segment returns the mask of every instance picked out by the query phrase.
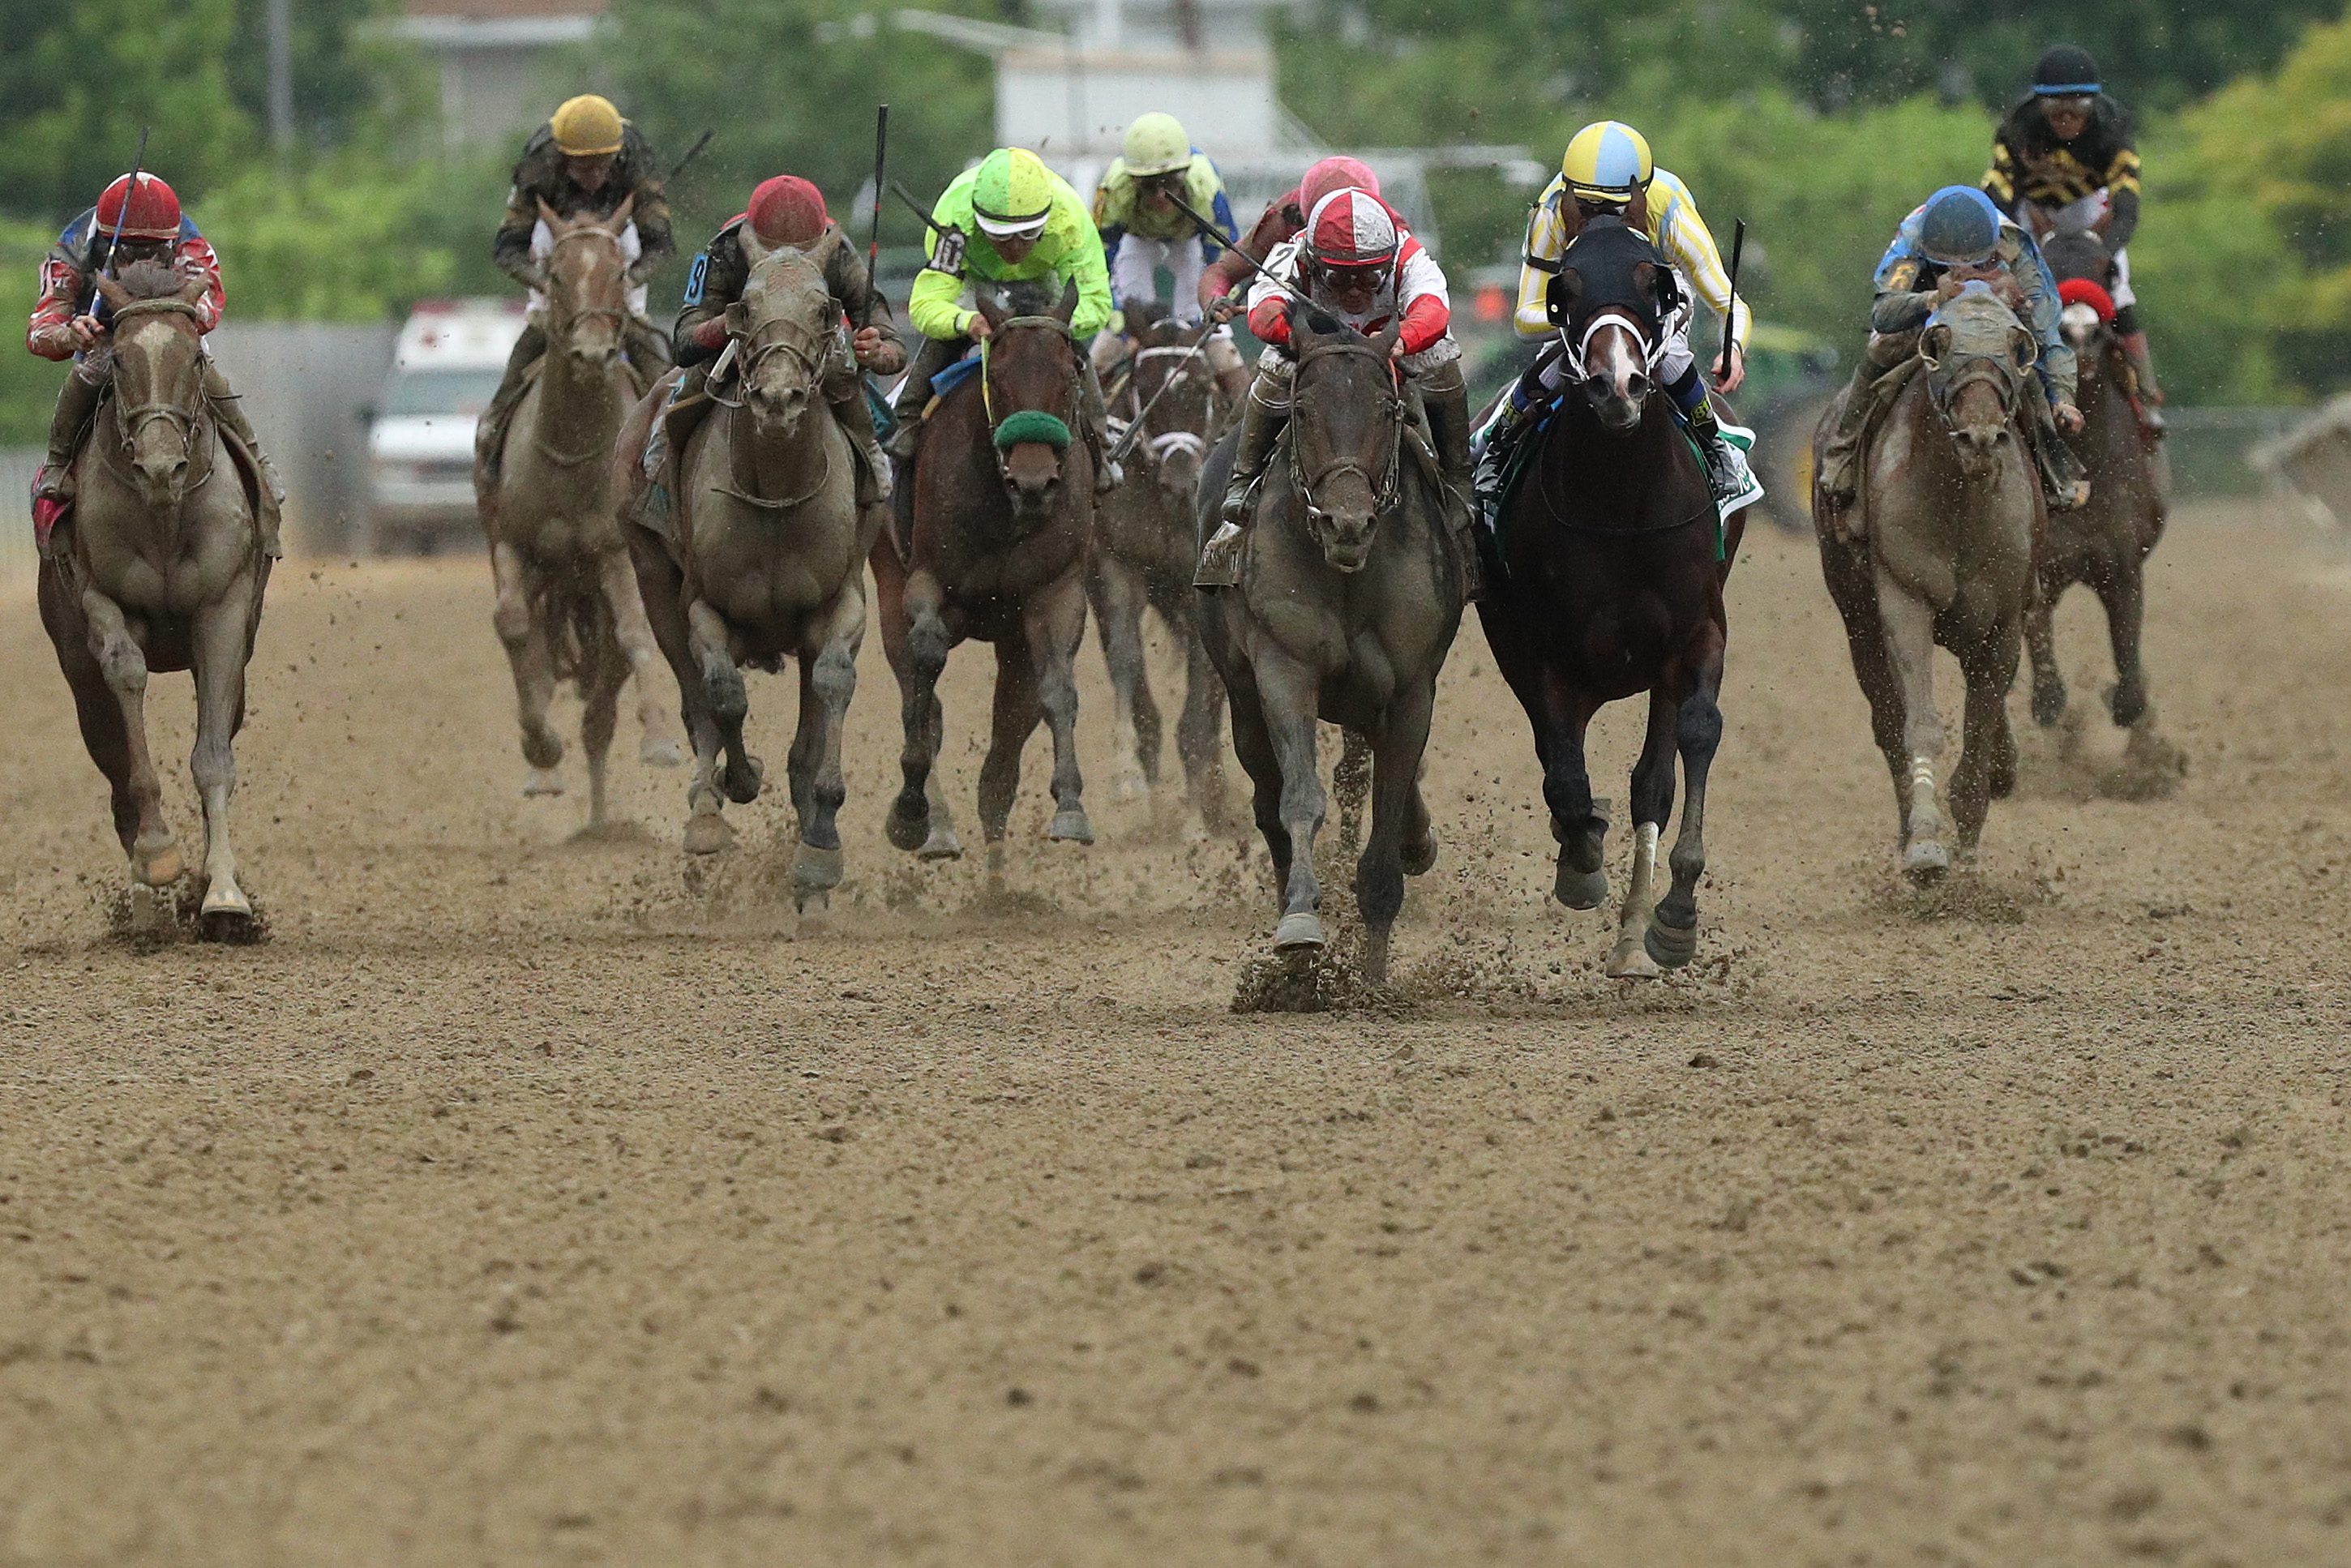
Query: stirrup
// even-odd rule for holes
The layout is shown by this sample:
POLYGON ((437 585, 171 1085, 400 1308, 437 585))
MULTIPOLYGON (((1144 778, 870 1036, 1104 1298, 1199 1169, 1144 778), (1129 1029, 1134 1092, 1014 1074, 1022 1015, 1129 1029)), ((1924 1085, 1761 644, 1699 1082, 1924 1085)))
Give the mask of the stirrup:
POLYGON ((1204 546, 1193 580, 1195 589, 1233 588, 1238 585, 1242 555, 1246 540, 1246 532, 1242 526, 1225 520, 1204 546))

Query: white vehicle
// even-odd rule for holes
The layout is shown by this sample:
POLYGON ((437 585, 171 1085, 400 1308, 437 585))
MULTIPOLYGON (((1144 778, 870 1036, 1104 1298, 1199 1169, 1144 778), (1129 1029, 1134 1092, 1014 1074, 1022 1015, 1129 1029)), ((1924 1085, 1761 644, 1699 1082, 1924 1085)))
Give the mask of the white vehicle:
POLYGON ((491 298, 419 302, 402 329, 380 404, 370 413, 367 539, 377 551, 415 550, 426 554, 446 542, 479 538, 472 473, 475 423, 497 390, 509 352, 526 325, 523 301, 491 298))

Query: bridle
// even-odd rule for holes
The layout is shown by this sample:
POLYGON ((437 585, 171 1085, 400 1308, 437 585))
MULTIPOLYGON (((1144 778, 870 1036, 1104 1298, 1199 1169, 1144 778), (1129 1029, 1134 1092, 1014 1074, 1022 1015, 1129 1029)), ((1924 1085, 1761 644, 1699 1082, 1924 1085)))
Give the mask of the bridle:
POLYGON ((999 337, 1019 329, 1039 329, 1057 335, 1070 349, 1071 359, 1066 381, 1074 402, 1079 399, 1079 377, 1073 359, 1078 350, 1071 326, 1055 315, 1026 315, 1008 318, 994 326, 988 337, 981 340, 979 380, 984 412, 999 475, 1008 490, 1014 488, 1009 455, 1012 446, 1022 444, 1021 439, 1005 437, 1006 427, 1025 414, 1036 414, 1058 426, 1065 438, 1060 448, 1064 451, 1076 435, 1060 417, 1041 410, 1013 409, 999 418, 993 393, 992 348, 999 337))
MULTIPOLYGON (((126 453, 131 450, 138 432, 151 420, 162 417, 178 430, 183 457, 193 454, 202 401, 201 392, 193 407, 161 399, 132 406, 117 401, 116 416, 120 443, 126 453)), ((184 316, 201 330, 202 314, 193 304, 174 295, 132 301, 113 310, 112 326, 118 344, 124 323, 149 317, 184 316)))
MULTIPOLYGON (((1139 433, 1160 399, 1192 380, 1191 363, 1201 355, 1208 329, 1205 323, 1190 346, 1161 345, 1141 349, 1134 355, 1134 368, 1124 389, 1126 399, 1136 406, 1129 429, 1139 433), (1172 358, 1177 361, 1147 401, 1143 399, 1135 383, 1142 366, 1172 358)), ((1139 443, 1155 466, 1164 467, 1171 457, 1181 451, 1204 463, 1207 450, 1207 439, 1199 432, 1179 428, 1143 437, 1139 443)), ((1215 416, 1215 387, 1211 382, 1208 392, 1207 415, 1212 428, 1215 416)))
POLYGON ((1654 375, 1670 341, 1670 333, 1652 329, 1629 306, 1611 304, 1598 308, 1579 335, 1563 325, 1557 330, 1563 351, 1563 361, 1573 382, 1580 384, 1588 379, 1587 357, 1593 342, 1603 329, 1614 325, 1631 332, 1646 369, 1654 375))
MULTIPOLYGON (((625 327, 629 315, 625 304, 618 305, 578 305, 569 307, 563 315, 566 329, 584 319, 611 319, 618 331, 625 327)), ((620 235, 601 226, 588 225, 568 230, 553 238, 549 250, 549 261, 566 245, 577 239, 600 237, 612 246, 616 256, 623 256, 620 235)), ((548 295, 550 305, 555 298, 554 290, 549 289, 548 295)), ((625 286, 625 258, 622 265, 625 286)))
POLYGON ((1298 431, 1293 427, 1290 442, 1290 465, 1292 482, 1310 516, 1320 514, 1314 498, 1317 490, 1337 477, 1351 473, 1361 477, 1374 495, 1374 516, 1384 516, 1395 505, 1401 484, 1401 455, 1407 409, 1395 363, 1379 345, 1359 339, 1316 342, 1297 352, 1295 376, 1301 381, 1308 366, 1319 360, 1344 356, 1370 359, 1381 367, 1386 378, 1389 391, 1382 397, 1382 413, 1389 426, 1386 460, 1382 472, 1376 476, 1352 456, 1336 457, 1311 475, 1304 472, 1298 431))

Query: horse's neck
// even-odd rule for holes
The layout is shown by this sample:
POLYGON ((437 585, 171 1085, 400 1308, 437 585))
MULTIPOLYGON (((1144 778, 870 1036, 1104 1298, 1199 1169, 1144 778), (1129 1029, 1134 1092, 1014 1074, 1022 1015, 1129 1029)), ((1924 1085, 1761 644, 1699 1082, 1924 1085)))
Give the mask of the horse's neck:
POLYGON ((731 482, 743 493, 767 499, 780 499, 805 495, 821 484, 831 457, 832 434, 826 428, 837 422, 817 389, 811 389, 811 400, 797 437, 789 441, 760 441, 747 402, 731 411, 727 421, 731 482))
POLYGON ((624 410, 617 365, 593 370, 580 365, 565 350, 561 340, 550 330, 541 369, 541 385, 535 433, 542 442, 565 450, 580 445, 589 433, 609 427, 616 433, 624 410))
POLYGON ((1645 407, 1639 426, 1621 437, 1609 434, 1580 396, 1571 392, 1557 417, 1560 423, 1546 460, 1552 470, 1551 492, 1560 498, 1562 515, 1572 520, 1587 512, 1604 514, 1613 526, 1623 524, 1628 514, 1638 514, 1677 470, 1676 445, 1688 445, 1665 396, 1655 394, 1645 407))

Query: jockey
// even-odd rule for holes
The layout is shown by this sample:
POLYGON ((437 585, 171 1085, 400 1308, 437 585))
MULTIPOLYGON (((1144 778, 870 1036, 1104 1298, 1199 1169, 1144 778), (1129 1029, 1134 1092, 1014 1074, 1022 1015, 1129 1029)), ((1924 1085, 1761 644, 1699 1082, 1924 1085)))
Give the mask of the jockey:
MULTIPOLYGON (((727 308, 741 298, 753 267, 741 237, 747 227, 762 249, 797 246, 820 263, 833 301, 848 321, 853 366, 839 356, 828 361, 822 390, 833 413, 861 455, 857 498, 861 507, 887 500, 889 469, 876 436, 873 412, 858 369, 891 376, 904 369, 907 359, 887 298, 873 285, 865 262, 837 222, 830 219, 820 190, 805 179, 783 174, 762 182, 754 191, 746 210, 724 225, 692 264, 671 342, 680 372, 671 387, 664 409, 703 392, 708 368, 728 343, 727 308)), ((665 505, 674 489, 662 471, 671 450, 666 418, 657 418, 649 435, 644 470, 655 482, 653 505, 665 505)))
MULTIPOLYGON (((2062 306, 2057 287, 2032 238, 1974 186, 1954 185, 1940 189, 1905 219, 1876 268, 1869 343, 1844 397, 1839 423, 1819 447, 1816 485, 1832 507, 1849 504, 1856 491, 1858 449, 1875 403, 1869 390, 1887 372, 1913 358, 1923 327, 1938 305, 1971 282, 1986 283, 2008 303, 2035 339, 2040 350, 2035 368, 2048 417, 2057 429, 2070 434, 2082 429, 2083 418, 2075 405, 2076 360, 2060 328, 2062 306)), ((2039 442, 2052 506, 2076 506, 2085 494, 2076 460, 2062 440, 2039 442)))
MULTIPOLYGON (((894 409, 899 427, 889 450, 910 465, 918 449, 923 415, 931 396, 931 382, 991 330, 985 318, 962 303, 973 284, 1049 281, 1063 289, 1074 283, 1080 294, 1070 327, 1073 340, 1087 340, 1107 325, 1113 307, 1102 242, 1093 222, 1075 191, 1029 151, 1000 148, 951 183, 935 204, 925 238, 927 263, 912 286, 909 319, 925 340, 898 392, 894 409)), ((1101 385, 1090 355, 1080 353, 1085 436, 1096 457, 1096 492, 1107 492, 1120 476, 1107 459, 1107 414, 1101 385)))
POLYGON ((1476 554, 1468 538, 1469 417, 1460 349, 1451 335, 1447 282, 1435 260, 1376 195, 1345 187, 1322 197, 1310 211, 1305 230, 1273 249, 1249 297, 1250 331, 1266 344, 1245 402, 1231 477, 1221 505, 1221 526, 1204 554, 1196 586, 1226 587, 1238 581, 1238 542, 1253 511, 1250 496, 1290 419, 1295 361, 1289 350, 1290 301, 1298 295, 1365 336, 1398 329, 1392 353, 1402 371, 1417 384, 1428 416, 1445 492, 1447 526, 1462 562, 1466 581, 1475 585, 1476 554))
MULTIPOLYGON (((1237 236, 1229 202, 1214 162, 1191 144, 1180 122, 1164 112, 1140 115, 1125 131, 1123 155, 1111 163, 1095 193, 1092 215, 1103 239, 1115 308, 1157 300, 1156 270, 1165 266, 1175 277, 1169 318, 1185 327, 1199 320, 1203 311, 1198 298, 1202 273, 1237 236), (1217 235, 1204 235, 1176 207, 1172 194, 1217 225, 1217 235)), ((1231 402, 1246 392, 1248 373, 1228 327, 1220 323, 1202 340, 1200 351, 1231 402)), ((1092 350, 1098 375, 1125 356, 1126 335, 1106 330, 1095 340, 1092 350)))
POLYGON ((506 426, 528 386, 524 373, 545 351, 547 340, 538 308, 546 244, 539 211, 540 201, 564 219, 585 214, 606 218, 632 196, 634 201, 622 243, 632 258, 628 267, 630 316, 623 325, 624 350, 643 383, 655 379, 670 363, 667 340, 645 317, 645 279, 674 252, 670 216, 655 154, 643 135, 604 98, 590 94, 569 99, 532 134, 514 172, 508 200, 493 243, 492 256, 500 270, 533 291, 534 310, 511 352, 502 382, 476 426, 477 488, 486 500, 494 496, 506 426))
MULTIPOLYGON (((34 497, 61 509, 74 496, 72 464, 111 374, 110 310, 96 292, 98 276, 139 260, 164 264, 204 286, 195 302, 200 330, 209 334, 225 314, 225 296, 216 256, 164 180, 144 172, 119 177, 107 187, 96 205, 68 224, 39 269, 40 293, 27 327, 28 351, 51 361, 73 361, 73 368, 61 390, 34 497)), ((285 490, 244 413, 237 395, 208 354, 201 358, 207 401, 215 417, 249 453, 270 496, 265 528, 275 549, 275 508, 285 500, 285 490)))
POLYGON ((1265 207, 1248 234, 1204 269, 1198 287, 1198 298, 1203 308, 1225 320, 1240 312, 1256 271, 1251 263, 1262 264, 1277 246, 1298 235, 1305 227, 1306 214, 1322 197, 1341 189, 1357 189, 1380 196, 1377 176, 1368 166, 1351 157, 1332 156, 1310 166, 1298 188, 1277 197, 1265 207))
MULTIPOLYGON (((1672 260, 1682 299, 1695 296, 1723 319, 1729 343, 1719 387, 1727 395, 1744 380, 1744 350, 1752 319, 1742 299, 1734 301, 1719 251, 1687 185, 1671 172, 1655 166, 1646 139, 1629 126, 1611 120, 1586 126, 1567 144, 1560 173, 1543 193, 1529 220, 1513 328, 1520 338, 1549 340, 1536 362, 1513 388, 1483 434, 1478 493, 1489 506, 1498 505, 1510 455, 1538 389, 1555 393, 1565 383, 1566 357, 1548 312, 1549 286, 1567 248, 1588 218, 1604 214, 1618 215, 1672 260)), ((1740 449, 1726 440, 1687 338, 1691 313, 1686 306, 1669 313, 1656 370, 1657 382, 1676 402, 1706 459, 1714 498, 1725 517, 1760 498, 1762 493, 1740 449)))
POLYGON ((2010 110, 1995 135, 1991 162, 1980 185, 2006 217, 2024 223, 2037 238, 2065 231, 2098 233, 2112 258, 2110 295, 2116 308, 2114 327, 2140 395, 2134 399, 2147 434, 2161 434, 2163 394, 2155 378, 2144 328, 2137 316, 2126 248, 2139 221, 2141 201, 2140 160, 2133 145, 2130 119, 2120 104, 2102 92, 2095 60, 2080 47, 2061 44, 2044 51, 2036 65, 2032 92, 2010 110))

